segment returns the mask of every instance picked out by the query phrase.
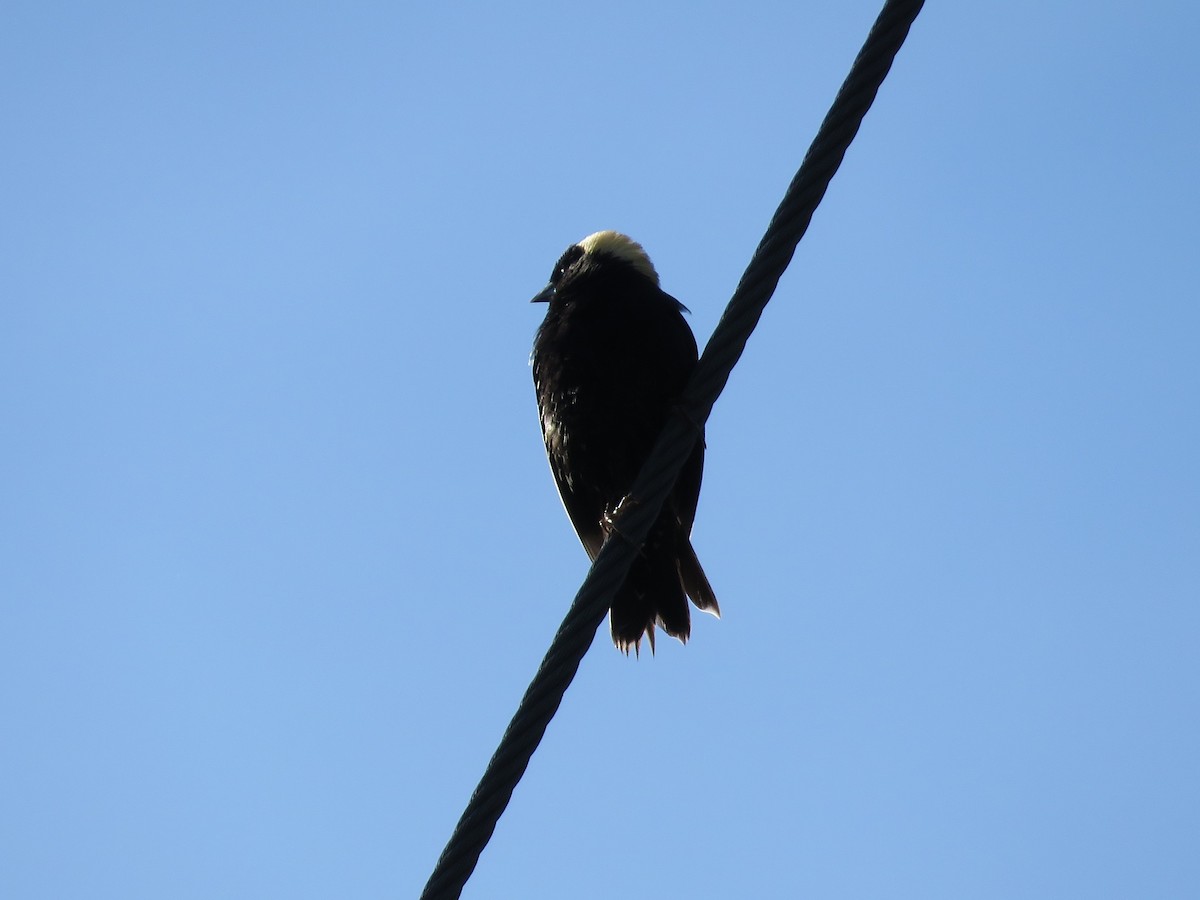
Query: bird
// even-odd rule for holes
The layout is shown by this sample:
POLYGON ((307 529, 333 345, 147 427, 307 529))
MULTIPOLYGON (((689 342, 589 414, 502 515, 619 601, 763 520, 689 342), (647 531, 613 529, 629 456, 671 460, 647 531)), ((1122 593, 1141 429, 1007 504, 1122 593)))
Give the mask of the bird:
MULTIPOLYGON (((638 499, 628 497, 633 483, 698 361, 696 340, 683 316, 687 307, 661 289, 659 275, 642 246, 625 234, 608 230, 593 233, 567 248, 555 264, 548 283, 531 301, 549 305, 532 345, 531 364, 542 433, 550 468, 564 507, 587 554, 594 561, 609 533, 617 529, 620 511, 638 499)), ((688 598, 699 608, 720 618, 718 601, 690 541, 701 486, 705 448, 702 431, 626 579, 613 598, 609 613, 611 638, 620 651, 639 655, 643 635, 654 653, 656 626, 686 644, 691 632, 688 598)))

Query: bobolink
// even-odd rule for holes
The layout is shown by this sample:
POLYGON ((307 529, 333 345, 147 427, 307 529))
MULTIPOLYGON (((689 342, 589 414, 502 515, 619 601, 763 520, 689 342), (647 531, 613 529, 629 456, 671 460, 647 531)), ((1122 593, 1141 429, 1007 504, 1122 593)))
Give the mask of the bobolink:
MULTIPOLYGON (((641 245, 615 231, 600 231, 569 247, 556 263, 548 285, 533 301, 549 303, 546 317, 537 332, 532 353, 532 367, 543 435, 551 468, 562 502, 589 557, 594 560, 618 516, 619 509, 697 362, 697 344, 682 314, 687 309, 659 287, 659 277, 641 245)), ((718 602, 689 541, 704 469, 704 442, 701 434, 624 584, 614 596, 610 613, 611 636, 617 647, 627 653, 646 635, 653 651, 656 625, 685 643, 690 633, 689 596, 698 608, 719 616, 718 602)))

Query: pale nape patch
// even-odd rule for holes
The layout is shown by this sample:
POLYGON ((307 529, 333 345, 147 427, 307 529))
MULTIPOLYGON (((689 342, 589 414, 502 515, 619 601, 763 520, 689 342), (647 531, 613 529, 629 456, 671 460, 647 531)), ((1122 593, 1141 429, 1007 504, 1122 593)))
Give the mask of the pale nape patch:
POLYGON ((659 285, 659 277, 643 247, 627 235, 611 230, 595 232, 577 243, 587 254, 598 253, 606 253, 633 266, 636 270, 652 280, 656 286, 659 285))

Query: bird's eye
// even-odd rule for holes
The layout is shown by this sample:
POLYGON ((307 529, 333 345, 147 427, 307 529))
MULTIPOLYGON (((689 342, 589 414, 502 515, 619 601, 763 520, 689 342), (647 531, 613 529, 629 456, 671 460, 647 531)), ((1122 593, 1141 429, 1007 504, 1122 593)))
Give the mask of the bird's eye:
POLYGON ((564 278, 570 268, 583 256, 584 252, 582 248, 576 245, 568 249, 557 262, 551 277, 551 282, 557 284, 564 278))

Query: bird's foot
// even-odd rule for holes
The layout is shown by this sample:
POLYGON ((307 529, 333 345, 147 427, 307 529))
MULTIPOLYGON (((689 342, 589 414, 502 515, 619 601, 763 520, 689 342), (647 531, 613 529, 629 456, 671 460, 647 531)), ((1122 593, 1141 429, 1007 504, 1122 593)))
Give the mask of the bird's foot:
POLYGON ((606 538, 611 534, 615 534, 628 543, 629 539, 623 534, 617 524, 622 515, 630 509, 640 504, 640 501, 627 494, 611 511, 606 509, 601 518, 600 525, 606 538))

